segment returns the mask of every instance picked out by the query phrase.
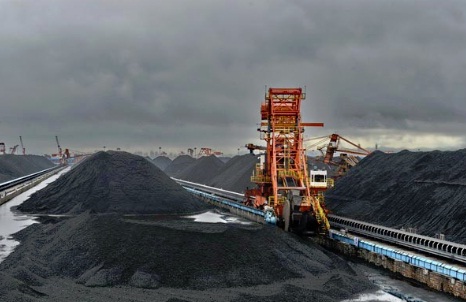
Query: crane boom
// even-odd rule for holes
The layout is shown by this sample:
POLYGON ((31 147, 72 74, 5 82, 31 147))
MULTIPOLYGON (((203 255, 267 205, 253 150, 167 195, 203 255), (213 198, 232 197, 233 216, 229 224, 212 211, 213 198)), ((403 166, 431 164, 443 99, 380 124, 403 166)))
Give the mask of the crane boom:
POLYGON ((59 136, 55 136, 58 149, 59 157, 61 158, 63 154, 62 153, 62 149, 59 142, 58 137, 59 136))
POLYGON ((25 155, 26 155, 26 153, 22 138, 22 136, 20 136, 20 141, 22 150, 22 154, 25 155))

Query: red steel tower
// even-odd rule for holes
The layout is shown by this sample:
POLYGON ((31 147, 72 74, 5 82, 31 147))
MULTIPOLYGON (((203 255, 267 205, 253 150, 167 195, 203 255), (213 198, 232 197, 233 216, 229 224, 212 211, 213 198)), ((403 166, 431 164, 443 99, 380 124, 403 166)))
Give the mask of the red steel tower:
POLYGON ((329 224, 323 204, 323 191, 327 188, 326 171, 319 171, 313 174, 308 172, 305 150, 303 143, 303 137, 304 127, 309 126, 322 127, 324 123, 302 123, 301 118, 300 105, 305 96, 301 88, 270 88, 265 97, 265 102, 261 104, 261 125, 259 129, 261 138, 266 141, 266 151, 257 165, 252 177, 251 181, 257 184, 257 188, 246 190, 245 203, 265 210, 270 222, 275 222, 285 229, 300 232, 310 232, 326 233, 329 228, 329 224))

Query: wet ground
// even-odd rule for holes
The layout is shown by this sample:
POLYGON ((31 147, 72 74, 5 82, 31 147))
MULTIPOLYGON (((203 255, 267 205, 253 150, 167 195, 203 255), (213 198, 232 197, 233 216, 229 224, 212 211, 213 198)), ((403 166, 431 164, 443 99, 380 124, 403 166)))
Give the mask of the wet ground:
POLYGON ((49 184, 53 182, 61 175, 69 171, 70 167, 64 170, 42 182, 36 186, 24 192, 5 204, 0 205, 0 263, 14 250, 14 248, 20 243, 12 238, 11 235, 36 222, 35 217, 29 215, 25 215, 16 211, 11 211, 11 208, 19 205, 29 198, 30 195, 44 188, 49 184))

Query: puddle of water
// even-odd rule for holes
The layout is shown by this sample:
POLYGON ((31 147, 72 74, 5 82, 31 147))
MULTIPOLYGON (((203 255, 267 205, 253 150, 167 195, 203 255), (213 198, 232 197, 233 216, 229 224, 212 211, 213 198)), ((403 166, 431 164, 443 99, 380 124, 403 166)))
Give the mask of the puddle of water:
POLYGON ((252 223, 244 221, 243 221, 238 218, 239 217, 230 216, 226 214, 222 213, 217 213, 209 211, 206 212, 201 214, 189 216, 185 216, 185 218, 189 218, 194 219, 195 222, 208 223, 229 223, 244 224, 248 225, 252 223))
POLYGON ((386 271, 379 269, 361 263, 356 265, 361 270, 362 270, 369 280, 373 283, 378 286, 379 290, 373 293, 365 293, 354 298, 342 301, 340 302, 352 302, 393 301, 400 302, 398 301, 421 302, 455 302, 464 301, 450 295, 421 287, 399 279, 395 279, 386 271))
POLYGON ((381 290, 378 291, 374 293, 372 293, 362 294, 356 298, 340 301, 343 302, 373 302, 377 301, 390 302, 401 302, 406 301, 401 299, 400 299, 381 290))
POLYGON ((8 202, 0 206, 0 262, 2 262, 14 249, 19 243, 11 238, 11 235, 36 222, 34 217, 29 215, 24 215, 18 212, 12 212, 11 207, 19 205, 29 198, 30 195, 44 188, 49 184, 56 180, 59 176, 69 171, 71 168, 67 168, 41 182, 41 183, 17 196, 8 202))

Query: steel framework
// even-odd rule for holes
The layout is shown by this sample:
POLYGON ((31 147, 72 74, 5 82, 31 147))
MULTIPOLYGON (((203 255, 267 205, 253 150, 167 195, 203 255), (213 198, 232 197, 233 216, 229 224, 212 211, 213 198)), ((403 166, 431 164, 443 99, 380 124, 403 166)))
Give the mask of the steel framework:
POLYGON ((303 143, 304 126, 322 127, 324 123, 302 123, 301 118, 301 103, 305 96, 301 88, 270 88, 265 96, 265 102, 261 104, 261 122, 259 130, 262 138, 266 143, 265 157, 257 166, 250 180, 257 184, 257 188, 246 191, 245 202, 258 208, 271 207, 280 224, 280 221, 285 229, 292 228, 297 219, 301 219, 302 214, 312 215, 317 222, 320 233, 324 233, 330 228, 323 205, 323 196, 322 192, 328 186, 316 185, 311 185, 311 179, 308 171, 305 150, 303 143))

